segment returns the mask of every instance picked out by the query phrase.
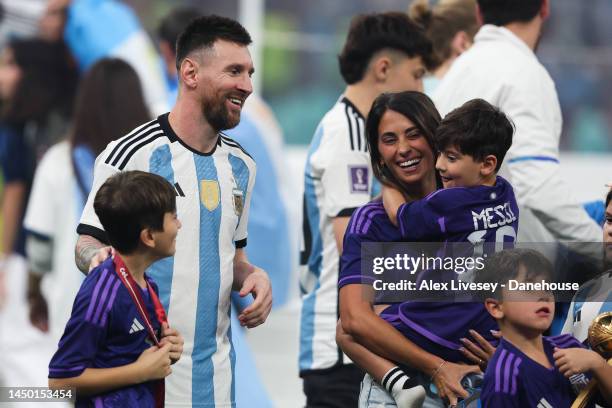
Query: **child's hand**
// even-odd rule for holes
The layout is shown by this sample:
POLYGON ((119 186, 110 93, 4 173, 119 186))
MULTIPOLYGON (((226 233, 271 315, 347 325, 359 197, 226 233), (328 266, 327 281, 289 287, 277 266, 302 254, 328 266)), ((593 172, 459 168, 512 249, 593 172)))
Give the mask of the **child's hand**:
POLYGON ((383 184, 382 188, 382 192, 383 204, 386 212, 391 222, 396 226, 398 225, 397 215, 400 206, 405 203, 405 199, 403 195, 397 188, 384 184, 383 184))
POLYGON ((162 379, 169 375, 172 371, 170 367, 171 362, 170 353, 171 344, 167 343, 160 348, 153 346, 143 351, 137 360, 134 364, 138 366, 140 375, 143 377, 141 382, 145 382, 158 379, 162 379))
POLYGON ((182 354, 183 350, 184 339, 176 329, 170 328, 168 324, 164 323, 162 327, 162 337, 160 345, 163 346, 170 343, 170 354, 169 354, 172 364, 176 363, 180 358, 182 354))
POLYGON ((555 348, 553 356, 555 360, 555 364, 561 373, 568 378, 573 375, 593 370, 606 365, 606 363, 604 359, 594 351, 580 348, 573 348, 563 349, 555 348))

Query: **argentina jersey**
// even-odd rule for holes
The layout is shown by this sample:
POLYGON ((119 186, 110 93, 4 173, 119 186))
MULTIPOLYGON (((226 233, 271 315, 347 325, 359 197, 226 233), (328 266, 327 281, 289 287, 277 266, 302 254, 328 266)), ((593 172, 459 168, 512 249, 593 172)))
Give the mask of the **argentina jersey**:
POLYGON ((235 356, 231 342, 230 317, 230 297, 233 281, 233 261, 235 249, 246 246, 248 212, 255 175, 255 163, 239 144, 221 133, 212 152, 205 154, 195 151, 181 141, 171 128, 166 114, 137 128, 124 137, 111 143, 96 160, 93 187, 77 230, 78 234, 87 234, 105 241, 105 235, 93 209, 93 201, 96 191, 107 178, 116 172, 130 170, 142 170, 161 175, 175 187, 177 214, 183 225, 178 234, 175 255, 153 264, 146 272, 158 283, 161 301, 168 312, 169 323, 181 333, 185 340, 183 356, 173 367, 173 373, 166 380, 166 406, 221 407, 235 407, 234 372, 235 356))
POLYGON ((572 300, 569 308, 568 315, 562 330, 563 333, 568 333, 572 335, 582 342, 586 342, 588 337, 588 329, 595 318, 601 314, 608 312, 612 312, 612 270, 609 270, 582 285, 572 300))
POLYGON ((341 352, 335 341, 336 323, 338 318, 337 291, 339 256, 333 229, 333 220, 337 217, 349 217, 355 209, 370 201, 372 192, 376 187, 373 176, 365 133, 365 119, 347 98, 341 97, 331 110, 324 116, 317 128, 308 152, 305 170, 305 183, 303 207, 303 230, 301 260, 300 289, 303 303, 301 314, 299 366, 301 374, 308 370, 325 369, 349 360, 341 352))

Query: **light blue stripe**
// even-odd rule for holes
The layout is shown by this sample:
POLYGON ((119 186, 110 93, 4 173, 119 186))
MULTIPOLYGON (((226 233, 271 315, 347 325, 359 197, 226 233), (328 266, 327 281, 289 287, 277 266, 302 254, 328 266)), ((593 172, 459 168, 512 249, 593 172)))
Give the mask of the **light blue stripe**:
POLYGON ((132 35, 142 31, 139 21, 131 8, 115 0, 80 0, 73 1, 68 10, 68 17, 64 33, 64 37, 77 61, 80 69, 84 71, 97 60, 110 54, 112 50, 127 42, 132 35))
MULTIPOLYGON (((205 207, 200 200, 199 274, 199 281, 196 314, 192 375, 192 401, 205 405, 209 404, 214 405, 214 385, 213 381, 214 369, 212 358, 217 349, 216 343, 217 315, 219 305, 220 275, 219 235, 222 213, 221 201, 215 209, 211 211, 205 207)), ((202 180, 219 182, 213 156, 194 155, 200 197, 202 193, 202 180)), ((220 191, 219 198, 229 192, 220 191)), ((232 378, 234 369, 232 365, 232 378)))
POLYGON ((526 161, 547 161, 552 162, 559 163, 559 160, 553 157, 543 156, 520 156, 522 157, 517 157, 509 160, 509 163, 514 163, 526 161))
MULTIPOLYGON (((314 181, 311 176, 312 174, 312 168, 310 162, 312 155, 316 152, 320 145, 323 134, 323 126, 320 124, 315 133, 307 158, 305 172, 305 199, 307 207, 309 225, 312 236, 312 246, 310 255, 308 261, 308 271, 316 276, 317 281, 313 291, 304 300, 301 315, 300 342, 299 369, 306 370, 312 368, 313 358, 314 322, 315 315, 316 294, 320 286, 320 277, 322 266, 322 237, 319 229, 320 219, 320 214, 315 191, 314 181)), ((300 289, 304 294, 304 288, 300 289)))
MULTIPOLYGON (((169 257, 160 260, 151 265, 147 270, 147 274, 156 282, 159 288, 159 297, 166 311, 169 312, 171 289, 173 276, 174 262, 174 257, 169 257)), ((172 155, 168 145, 164 145, 157 148, 151 155, 149 159, 149 172, 156 174, 166 179, 169 183, 174 184, 174 171, 172 165, 172 155)))

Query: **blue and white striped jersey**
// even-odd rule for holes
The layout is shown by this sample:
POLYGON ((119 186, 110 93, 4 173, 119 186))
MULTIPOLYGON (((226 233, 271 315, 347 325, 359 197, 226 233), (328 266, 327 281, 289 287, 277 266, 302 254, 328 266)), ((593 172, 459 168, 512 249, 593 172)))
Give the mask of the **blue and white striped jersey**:
POLYGON ((603 313, 612 311, 612 269, 590 280, 581 286, 574 296, 570 305, 567 318, 563 327, 562 332, 571 334, 581 342, 585 342, 588 337, 588 330, 593 320, 599 315, 603 313))
POLYGON ((341 97, 331 110, 325 115, 318 126, 309 149, 305 171, 305 185, 303 209, 303 250, 301 254, 301 263, 303 267, 300 278, 300 288, 303 302, 301 316, 300 350, 299 365, 300 371, 328 368, 348 360, 336 345, 335 336, 338 313, 337 302, 339 259, 332 223, 334 218, 340 216, 350 216, 355 209, 370 201, 373 187, 373 176, 365 133, 365 119, 347 98, 341 97))
POLYGON ((234 407, 234 374, 235 356, 231 342, 230 319, 230 296, 233 280, 233 261, 235 249, 246 245, 249 204, 255 177, 255 163, 239 144, 221 133, 213 152, 203 154, 193 150, 182 142, 169 125, 167 113, 152 121, 142 125, 124 137, 109 144, 96 160, 93 187, 84 210, 77 232, 105 240, 105 235, 93 208, 94 195, 103 182, 115 172, 130 170, 142 170, 160 175, 174 185, 177 196, 177 214, 183 225, 177 236, 176 254, 152 265, 147 272, 158 283, 161 301, 168 312, 169 323, 185 337, 184 351, 180 361, 173 366, 173 374, 166 379, 166 406, 221 407, 234 407))

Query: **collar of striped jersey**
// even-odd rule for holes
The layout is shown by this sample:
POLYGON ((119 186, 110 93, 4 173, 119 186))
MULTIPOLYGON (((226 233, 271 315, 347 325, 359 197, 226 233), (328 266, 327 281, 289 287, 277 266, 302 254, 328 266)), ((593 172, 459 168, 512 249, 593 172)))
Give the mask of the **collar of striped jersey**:
POLYGON ((188 150, 198 155, 203 156, 210 156, 214 154, 217 147, 221 145, 221 141, 220 132, 217 136, 217 141, 215 145, 211 151, 205 153, 197 150, 193 148, 184 142, 174 131, 170 125, 168 117, 169 117, 169 112, 158 116, 158 121, 164 133, 171 142, 177 142, 179 143, 188 150))
POLYGON ((355 113, 361 118, 365 121, 366 119, 355 105, 345 96, 343 96, 341 100, 341 102, 352 108, 355 113))

